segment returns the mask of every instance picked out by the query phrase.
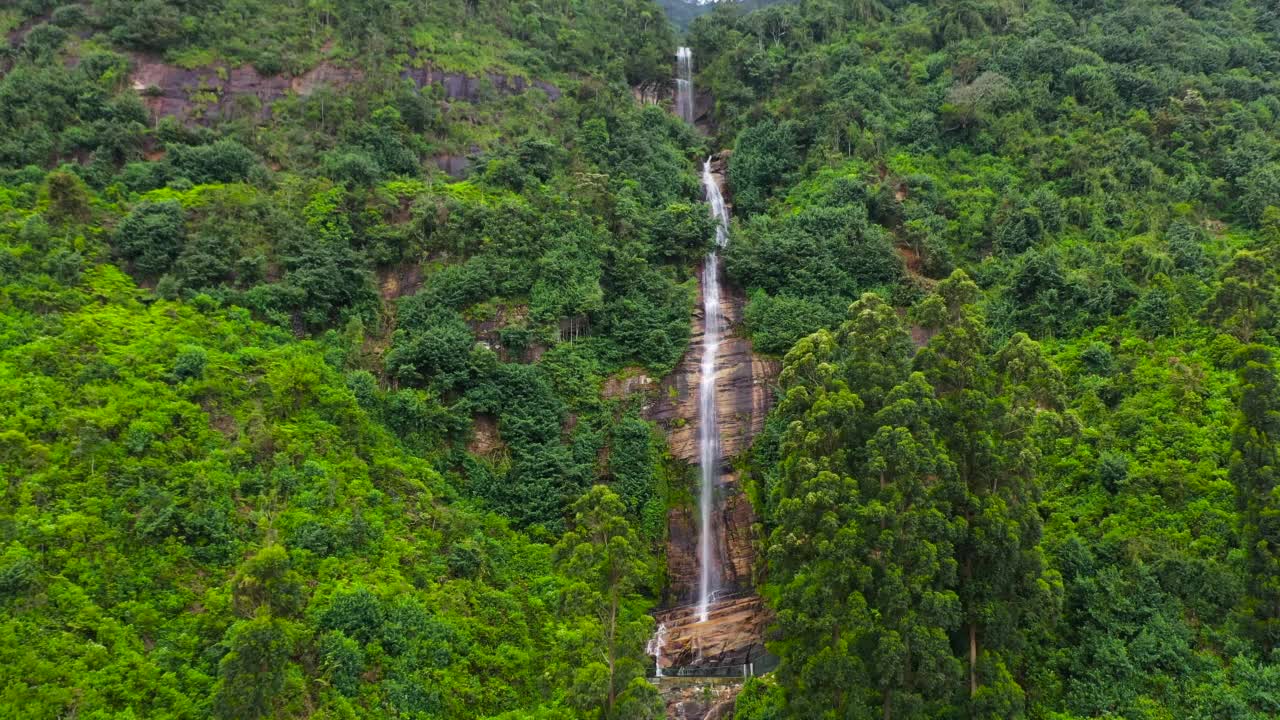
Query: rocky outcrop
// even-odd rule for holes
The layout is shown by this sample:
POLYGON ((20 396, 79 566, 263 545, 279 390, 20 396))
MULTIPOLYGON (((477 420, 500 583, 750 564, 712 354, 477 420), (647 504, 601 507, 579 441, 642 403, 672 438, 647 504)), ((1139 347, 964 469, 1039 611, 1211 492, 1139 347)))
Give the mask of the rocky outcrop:
MULTIPOLYGON (((722 285, 722 306, 727 333, 721 342, 715 370, 715 376, 722 451, 727 460, 735 457, 748 447, 754 435, 761 430, 773 399, 772 384, 781 369, 778 361, 753 354, 750 341, 744 337, 741 325, 745 299, 739 290, 722 285)), ((698 396, 704 321, 700 294, 697 300, 690 346, 674 373, 664 380, 657 401, 649 411, 649 417, 666 431, 673 456, 692 463, 698 458, 698 396)))
MULTIPOLYGON (((731 592, 751 587, 754 553, 752 538, 753 512, 736 475, 730 469, 733 459, 748 448, 754 435, 760 431, 774 399, 773 384, 780 370, 780 362, 755 355, 742 327, 742 312, 746 301, 740 291, 722 283, 722 326, 727 330, 720 345, 715 372, 719 432, 725 464, 716 487, 718 509, 713 518, 721 574, 717 587, 731 592)), ((674 373, 661 381, 645 414, 665 430, 672 456, 694 465, 698 459, 698 448, 700 364, 705 321, 701 296, 695 302, 691 344, 674 373)), ((668 518, 668 564, 669 598, 675 602, 691 602, 698 584, 698 532, 696 507, 671 509, 668 518)), ((722 185, 727 153, 718 157, 712 166, 722 185)))
MULTIPOLYGON (((674 113, 676 104, 675 99, 676 91, 673 83, 655 83, 651 82, 632 86, 632 94, 637 103, 647 105, 663 105, 674 113)), ((708 135, 714 134, 715 125, 713 115, 715 103, 714 98, 708 91, 703 90, 694 92, 693 103, 693 125, 708 135)))
POLYGON ((480 457, 491 458, 501 454, 505 449, 499 430, 497 418, 487 414, 478 414, 473 417, 472 435, 466 448, 470 454, 480 457))
MULTIPOLYGON (((173 117, 189 122, 206 122, 251 116, 259 120, 267 119, 275 102, 289 95, 307 96, 320 87, 342 87, 363 80, 364 72, 357 68, 343 67, 325 62, 298 76, 264 75, 250 65, 234 67, 219 65, 187 69, 163 62, 153 56, 139 53, 133 55, 132 85, 142 96, 154 118, 173 117)), ((490 94, 518 94, 537 88, 554 101, 562 96, 560 89, 547 82, 496 73, 487 73, 477 76, 439 70, 427 65, 405 68, 400 74, 421 89, 431 86, 439 86, 446 101, 480 101, 490 94)))
POLYGON ((402 297, 415 294, 422 286, 424 281, 421 265, 414 263, 385 268, 378 271, 378 277, 380 293, 385 300, 392 301, 402 297))
MULTIPOLYGON (((741 671, 765 655, 763 637, 771 616, 760 598, 752 591, 755 563, 753 535, 754 513, 733 467, 733 459, 747 449, 754 435, 760 431, 773 400, 773 385, 780 368, 776 361, 756 356, 742 329, 743 295, 721 282, 722 337, 713 376, 703 379, 700 366, 705 328, 701 296, 695 303, 691 343, 674 373, 658 382, 641 373, 632 372, 611 379, 605 383, 605 395, 614 398, 641 392, 647 396, 645 415, 665 429, 671 455, 692 465, 698 461, 699 391, 701 381, 714 382, 723 461, 718 471, 711 522, 720 576, 714 580, 718 593, 706 621, 700 621, 696 604, 699 578, 699 512, 695 502, 670 509, 668 516, 666 603, 673 606, 654 615, 667 632, 659 661, 663 667, 699 674, 741 671)), ((689 698, 664 690, 669 718, 730 716, 733 701, 700 705, 693 716, 687 713, 689 698)), ((711 165, 722 186, 726 154, 711 165)))
MULTIPOLYGON (((722 473, 717 489, 717 512, 712 514, 713 536, 717 541, 716 551, 720 576, 714 586, 728 592, 746 590, 752 586, 752 570, 755 558, 752 539, 753 511, 735 473, 722 473)), ((668 566, 668 597, 672 602, 689 603, 696 599, 699 579, 698 556, 698 512, 696 507, 678 507, 669 511, 667 548, 668 566)))
POLYGON ((431 85, 442 86, 445 99, 474 101, 483 99, 484 94, 491 91, 503 94, 519 94, 534 88, 541 90, 552 100, 558 100, 562 93, 556 86, 541 80, 530 80, 523 77, 490 72, 479 76, 474 76, 453 72, 445 72, 427 65, 408 69, 401 72, 401 77, 412 80, 419 89, 431 85))
POLYGON ((662 649, 661 668, 690 668, 745 669, 766 655, 763 640, 765 629, 772 617, 760 597, 750 593, 721 595, 709 606, 707 621, 700 622, 697 605, 684 605, 657 613, 654 619, 666 629, 665 643, 662 649))
POLYGON ((675 720, 727 720, 733 716, 737 697, 742 687, 742 681, 737 679, 681 678, 661 679, 658 686, 666 704, 666 717, 675 720))

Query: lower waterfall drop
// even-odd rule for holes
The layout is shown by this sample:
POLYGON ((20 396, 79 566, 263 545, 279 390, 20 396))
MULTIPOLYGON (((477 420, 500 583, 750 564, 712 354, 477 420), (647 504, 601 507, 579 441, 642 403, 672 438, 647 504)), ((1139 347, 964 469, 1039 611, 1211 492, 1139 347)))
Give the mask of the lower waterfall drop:
POLYGON ((665 624, 659 624, 654 634, 647 643, 646 649, 646 653, 655 658, 655 678, 662 678, 662 651, 666 643, 667 633, 667 629, 665 624))
POLYGON ((699 388, 699 422, 698 435, 701 489, 700 496, 700 518, 699 563, 700 567, 698 612, 699 622, 707 622, 710 603, 717 588, 719 574, 716 566, 715 537, 712 526, 714 495, 722 464, 715 376, 723 323, 719 279, 719 250, 727 245, 728 237, 728 211, 718 184, 712 172, 710 156, 703 165, 702 181, 712 216, 716 221, 715 246, 705 259, 703 270, 703 301, 704 327, 699 388))

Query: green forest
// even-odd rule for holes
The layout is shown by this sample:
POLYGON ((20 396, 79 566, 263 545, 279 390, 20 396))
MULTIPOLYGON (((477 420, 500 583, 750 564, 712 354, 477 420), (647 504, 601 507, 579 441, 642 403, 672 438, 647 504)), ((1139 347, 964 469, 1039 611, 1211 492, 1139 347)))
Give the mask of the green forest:
POLYGON ((754 509, 755 588, 773 615, 764 640, 778 668, 745 681, 727 718, 823 720, 1259 720, 1280 715, 1280 13, 1261 0, 806 0, 688 5, 668 0, 16 0, 0 5, 0 718, 654 720, 670 715, 646 645, 671 598, 669 518, 696 501, 697 468, 675 456, 646 396, 610 388, 674 373, 695 338, 700 266, 716 235, 699 180, 707 156, 723 152, 733 213, 723 277, 746 298, 739 334, 779 367, 764 428, 733 462, 754 509), (671 112, 676 47, 691 47, 701 115, 695 127, 671 112))

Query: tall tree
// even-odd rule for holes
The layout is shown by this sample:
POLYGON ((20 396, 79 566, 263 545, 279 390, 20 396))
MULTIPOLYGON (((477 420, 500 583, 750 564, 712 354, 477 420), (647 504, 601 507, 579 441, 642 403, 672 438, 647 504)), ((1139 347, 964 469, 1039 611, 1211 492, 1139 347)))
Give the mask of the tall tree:
POLYGON ((942 409, 923 374, 909 374, 910 338, 895 310, 876 295, 866 294, 849 309, 849 319, 834 332, 821 331, 805 339, 787 355, 781 379, 785 397, 778 411, 791 422, 783 442, 783 456, 773 494, 774 513, 768 553, 782 633, 780 674, 788 705, 799 716, 913 718, 935 717, 949 706, 961 669, 950 648, 949 633, 960 621, 947 490, 954 469, 934 428, 942 409))
POLYGON ((1251 345, 1241 350, 1239 378, 1239 414, 1233 430, 1229 476, 1235 487, 1242 525, 1241 533, 1248 560, 1246 614, 1254 637, 1266 653, 1280 645, 1280 505, 1276 493, 1280 472, 1280 388, 1272 351, 1260 345, 1251 345))
POLYGON ((625 519, 626 508, 621 498, 607 486, 595 485, 572 506, 573 522, 554 549, 557 562, 570 581, 563 594, 564 610, 570 619, 563 635, 570 647, 564 665, 570 678, 568 702, 592 717, 604 720, 636 720, 653 717, 660 712, 660 701, 655 690, 643 678, 647 660, 643 652, 644 639, 653 631, 653 620, 645 614, 640 592, 652 584, 654 569, 641 541, 625 519))
POLYGON ((916 366, 931 380, 943 407, 942 433, 958 474, 952 490, 954 508, 963 526, 955 541, 960 574, 959 587, 964 626, 958 645, 966 648, 971 714, 975 717, 999 717, 1013 707, 1020 717, 1023 691, 1011 678, 1008 668, 1023 650, 1028 627, 1053 615, 1060 598, 1060 583, 1055 574, 1046 570, 1040 544, 1041 523, 1035 507, 1039 493, 1035 480, 1036 449, 1030 435, 1038 406, 1053 386, 1051 368, 1025 336, 1016 336, 1003 353, 996 351, 978 305, 979 288, 959 269, 917 308, 917 319, 937 333, 916 358, 916 366))

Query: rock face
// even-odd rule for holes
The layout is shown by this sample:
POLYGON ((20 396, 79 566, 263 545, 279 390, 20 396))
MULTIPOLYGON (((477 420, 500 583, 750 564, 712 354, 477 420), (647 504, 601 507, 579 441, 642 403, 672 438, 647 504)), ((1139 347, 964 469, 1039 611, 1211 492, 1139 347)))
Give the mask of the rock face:
MULTIPOLYGON (((699 576, 699 509, 695 503, 671 509, 668 515, 668 609, 656 613, 656 620, 667 629, 659 664, 693 674, 742 672, 765 654, 763 634, 772 616, 752 589, 755 563, 753 528, 755 518, 732 462, 760 431, 773 400, 773 384, 780 369, 778 362, 756 356, 742 329, 743 294, 722 282, 723 333, 712 378, 701 378, 700 365, 705 327, 701 296, 695 304, 690 345, 674 373, 656 384, 647 377, 631 376, 606 383, 606 393, 646 392, 652 400, 646 406, 646 414, 666 431, 671 455, 692 465, 698 462, 699 386, 705 380, 716 384, 717 419, 723 458, 718 474, 711 523, 718 563, 717 594, 709 608, 707 621, 700 621, 697 604, 699 576)), ((737 689, 722 696, 700 689, 696 692, 661 680, 669 718, 730 717, 737 689)), ((712 173, 723 186, 725 154, 712 161, 712 173)))
MULTIPOLYGON (((724 335, 720 345, 715 372, 719 432, 724 463, 717 487, 717 512, 712 515, 721 571, 718 587, 731 592, 751 587, 754 553, 751 530, 755 518, 736 475, 729 469, 732 459, 747 448, 755 434, 761 430, 773 400, 773 384, 781 368, 778 361, 756 356, 741 327, 745 298, 739 290, 721 283, 724 335)), ((693 465, 698 461, 698 444, 700 363, 705 322, 700 295, 695 304, 691 343, 675 372, 661 382, 655 400, 646 409, 647 416, 665 430, 672 455, 693 465)), ((698 582, 698 544, 697 507, 675 508, 668 514, 668 558, 669 600, 678 603, 693 602, 698 582)), ((712 169, 722 186, 726 152, 713 160, 712 169)))
MULTIPOLYGON (((742 336, 741 323, 745 299, 739 290, 722 285, 722 306, 727 334, 721 341, 715 373, 722 451, 726 459, 733 458, 746 448, 754 435, 760 431, 773 399, 771 385, 780 370, 778 361, 755 356, 749 340, 742 336)), ((689 348, 675 372, 663 381, 663 392, 650 412, 651 418, 666 430, 672 455, 692 463, 698 459, 697 404, 704 322, 700 292, 693 320, 693 332, 689 348)))
MULTIPOLYGON (((754 562, 754 551, 752 537, 753 511, 734 473, 722 473, 717 490, 717 512, 713 513, 713 535, 718 541, 715 549, 719 557, 718 566, 721 574, 715 586, 729 593, 749 589, 752 585, 752 569, 754 562)), ((694 603, 697 599, 699 578, 698 553, 698 507, 679 507, 669 511, 667 548, 668 566, 668 600, 678 603, 694 603)))
POLYGON ((722 596, 709 606, 706 622, 699 622, 698 606, 686 605, 657 613, 655 617, 658 623, 667 629, 660 664, 664 670, 671 668, 713 668, 731 671, 742 671, 765 655, 762 638, 766 627, 772 617, 759 596, 747 592, 733 595, 722 596))
MULTIPOLYGON (((325 62, 298 76, 263 75, 250 65, 236 67, 212 66, 189 70, 162 62, 152 56, 139 53, 133 56, 134 69, 131 78, 133 88, 141 94, 153 117, 174 117, 187 123, 252 116, 261 121, 269 118, 272 104, 290 94, 304 96, 323 86, 341 87, 360 80, 365 76, 360 69, 341 67, 325 62)), ((404 69, 399 76, 413 81, 417 89, 439 85, 445 100, 477 101, 490 93, 517 94, 535 88, 545 92, 549 99, 558 100, 562 93, 558 88, 546 82, 492 73, 476 76, 443 71, 424 65, 404 69)), ((456 165, 445 169, 451 173, 465 171, 465 166, 458 169, 456 165)))

